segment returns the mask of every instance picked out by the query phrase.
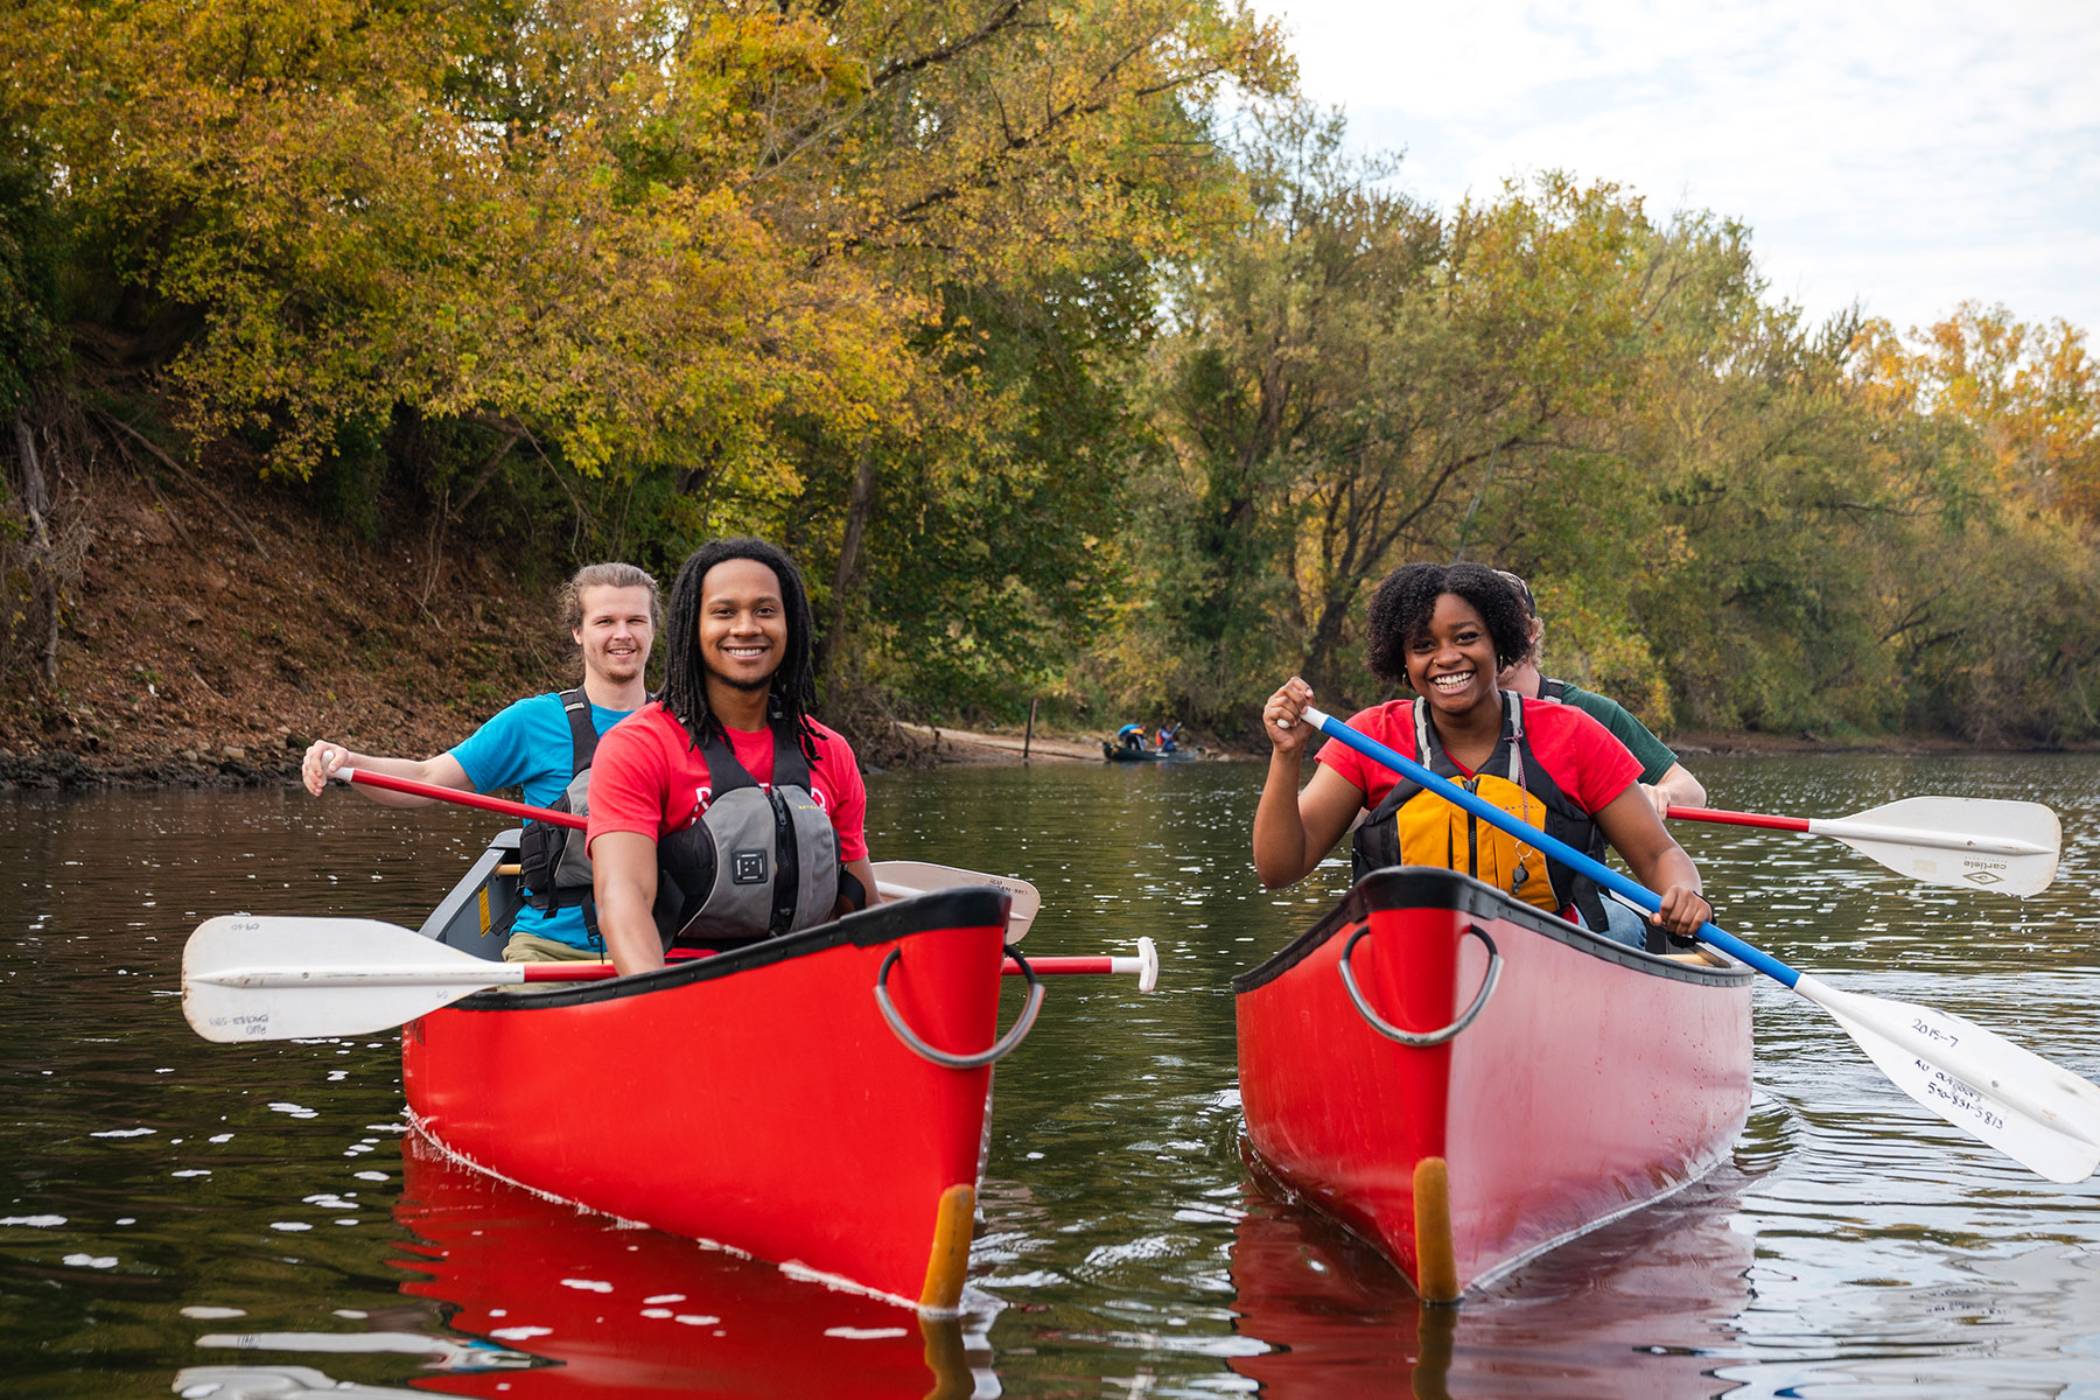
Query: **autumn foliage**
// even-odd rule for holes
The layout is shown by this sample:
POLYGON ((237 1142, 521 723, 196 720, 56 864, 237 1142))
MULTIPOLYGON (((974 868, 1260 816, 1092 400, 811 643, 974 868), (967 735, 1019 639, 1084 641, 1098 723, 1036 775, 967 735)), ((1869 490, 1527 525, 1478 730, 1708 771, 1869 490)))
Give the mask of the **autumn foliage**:
MULTIPOLYGON (((1656 722, 1801 731, 1916 729, 2045 742, 2100 734, 2100 384, 2079 331, 1972 306, 1917 334, 1854 316, 1817 326, 1765 294, 1744 226, 1700 213, 1660 221, 1625 191, 1543 176, 1450 211, 1408 197, 1404 166, 1346 158, 1335 122, 1296 106, 1279 37, 1234 0, 850 0, 672 4, 622 0, 20 0, 0 23, 0 414, 65 462, 53 415, 148 436, 189 463, 273 480, 351 528, 410 540, 426 583, 464 552, 501 552, 538 576, 605 555, 662 567, 722 529, 774 534, 811 568, 831 698, 911 713, 1002 712, 1044 695, 1082 713, 1142 704, 1231 731, 1283 674, 1302 669, 1335 699, 1370 698, 1359 633, 1367 588, 1403 559, 1464 555, 1527 570, 1549 614, 1549 667, 1612 689, 1656 722)), ((41 566, 10 552, 10 601, 41 566)))

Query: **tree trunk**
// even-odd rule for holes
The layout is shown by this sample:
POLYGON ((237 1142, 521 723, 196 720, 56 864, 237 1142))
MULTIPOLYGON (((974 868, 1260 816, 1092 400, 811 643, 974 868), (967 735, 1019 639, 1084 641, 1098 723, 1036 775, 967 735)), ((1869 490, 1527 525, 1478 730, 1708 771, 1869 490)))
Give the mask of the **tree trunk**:
POLYGON ((1347 688, 1334 673, 1344 622, 1358 588, 1358 581, 1352 580, 1348 587, 1329 589, 1321 601, 1318 618, 1303 655, 1299 673, 1320 696, 1338 700, 1347 688))
POLYGON ((15 430, 23 477, 23 501, 33 532, 37 582, 36 586, 44 605, 45 623, 41 668, 46 686, 56 684, 56 654, 59 630, 59 591, 50 535, 46 520, 50 506, 49 494, 43 476, 32 431, 25 417, 17 416, 15 430))
POLYGON ((859 583, 866 525, 872 510, 875 482, 875 452, 871 449, 862 452, 853 480, 840 550, 834 573, 830 613, 824 633, 817 641, 814 659, 818 680, 826 680, 834 660, 843 653, 849 625, 851 599, 859 583))

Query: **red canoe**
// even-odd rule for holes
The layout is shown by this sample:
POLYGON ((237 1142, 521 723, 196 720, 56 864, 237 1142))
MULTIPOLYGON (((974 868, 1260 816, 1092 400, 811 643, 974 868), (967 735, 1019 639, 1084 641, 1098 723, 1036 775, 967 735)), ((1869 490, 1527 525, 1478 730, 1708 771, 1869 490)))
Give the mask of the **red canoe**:
MULTIPOLYGON (((668 1232, 718 1243, 832 1282, 939 1312, 957 1306, 967 1264, 993 1060, 1019 1040, 1034 1007, 994 1046, 1009 895, 987 886, 928 894, 743 949, 616 981, 547 984, 551 990, 485 992, 411 1022, 403 1034, 404 1088, 417 1129, 460 1160, 523 1186, 668 1232)), ((424 933, 479 952, 515 890, 496 864, 510 852, 500 840, 425 925, 424 933)))
POLYGON ((1750 971, 1693 957, 1656 957, 1604 940, 1451 871, 1410 868, 1376 872, 1358 884, 1335 911, 1269 961, 1234 980, 1243 1107, 1251 1152, 1288 1192, 1308 1199, 1378 1246, 1428 1300, 1451 1301, 1548 1249, 1699 1178, 1726 1157, 1747 1116, 1752 1084, 1750 971))

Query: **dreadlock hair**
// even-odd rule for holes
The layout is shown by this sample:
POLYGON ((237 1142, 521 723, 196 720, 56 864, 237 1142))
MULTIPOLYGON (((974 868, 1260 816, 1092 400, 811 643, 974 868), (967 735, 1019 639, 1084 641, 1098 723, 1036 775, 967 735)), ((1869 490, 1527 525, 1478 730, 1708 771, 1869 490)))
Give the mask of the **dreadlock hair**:
POLYGON ((721 722, 709 709, 706 690, 707 670, 696 641, 703 581, 713 567, 732 560, 752 560, 770 568, 779 582, 787 623, 786 654, 769 682, 768 719, 783 724, 796 735, 806 755, 814 760, 816 735, 809 712, 814 701, 814 671, 812 653, 812 616, 803 577, 792 559, 778 547, 756 537, 729 537, 704 543, 686 559, 672 586, 668 603, 666 676, 662 704, 685 727, 696 749, 705 736, 727 743, 721 722))
POLYGON ((1528 620, 1516 591, 1492 569, 1471 562, 1446 565, 1425 562, 1402 565, 1387 576, 1374 593, 1369 612, 1370 637, 1368 661, 1375 674, 1391 683, 1409 684, 1404 660, 1411 642, 1428 634, 1437 599, 1446 592, 1462 598, 1480 614, 1495 648, 1498 667, 1507 667, 1525 654, 1528 646, 1528 620))

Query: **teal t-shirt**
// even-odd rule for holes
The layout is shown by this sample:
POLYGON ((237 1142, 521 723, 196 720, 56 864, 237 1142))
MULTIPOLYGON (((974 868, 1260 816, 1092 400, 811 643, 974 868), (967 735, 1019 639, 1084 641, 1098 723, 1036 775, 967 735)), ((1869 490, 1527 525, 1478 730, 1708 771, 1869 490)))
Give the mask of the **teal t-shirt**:
MULTIPOLYGON (((486 793, 517 786, 527 804, 546 807, 564 795, 572 776, 572 748, 567 716, 558 692, 520 699, 489 719, 472 735, 450 751, 477 792, 486 793)), ((513 930, 581 947, 593 947, 580 907, 568 906, 546 914, 526 905, 518 911, 513 930)), ((601 736, 633 711, 607 709, 591 704, 592 725, 601 736)))
POLYGON ((1675 753, 1665 745, 1638 719, 1617 702, 1603 695, 1587 691, 1569 682, 1558 681, 1560 700, 1586 712, 1605 726, 1634 756, 1643 765, 1639 781, 1653 785, 1678 761, 1675 753))

